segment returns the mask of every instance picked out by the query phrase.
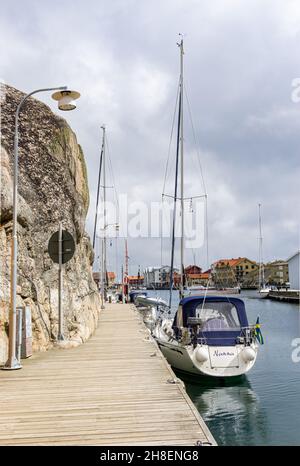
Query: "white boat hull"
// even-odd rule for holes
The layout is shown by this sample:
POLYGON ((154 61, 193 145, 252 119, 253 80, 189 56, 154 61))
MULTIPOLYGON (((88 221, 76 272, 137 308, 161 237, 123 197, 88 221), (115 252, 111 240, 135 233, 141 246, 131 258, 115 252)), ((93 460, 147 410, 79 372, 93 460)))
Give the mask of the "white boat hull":
POLYGON ((198 288, 194 287, 196 288, 191 288, 187 290, 187 293, 185 293, 185 296, 208 296, 212 295, 215 296, 224 295, 228 295, 239 294, 240 292, 240 288, 236 287, 232 288, 216 289, 208 288, 209 289, 202 288, 198 288))
POLYGON ((246 346, 243 344, 238 344, 234 346, 211 346, 198 344, 195 348, 192 344, 185 345, 178 342, 174 339, 173 340, 161 329, 168 328, 169 335, 171 333, 170 324, 165 321, 162 325, 154 329, 153 334, 164 356, 172 367, 181 371, 196 375, 203 375, 215 377, 231 377, 240 376, 247 373, 253 366, 256 360, 258 347, 256 343, 246 346))
POLYGON ((259 290, 257 290, 256 297, 262 299, 263 299, 267 298, 271 290, 271 288, 263 288, 259 290))

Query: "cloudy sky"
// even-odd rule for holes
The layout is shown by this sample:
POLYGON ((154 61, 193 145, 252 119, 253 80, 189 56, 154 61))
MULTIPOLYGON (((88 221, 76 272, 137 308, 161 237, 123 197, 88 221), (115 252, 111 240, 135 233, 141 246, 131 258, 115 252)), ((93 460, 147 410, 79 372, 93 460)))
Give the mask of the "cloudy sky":
MULTIPOLYGON (((208 196, 209 240, 209 261, 224 257, 246 256, 256 260, 258 255, 258 202, 263 206, 264 259, 287 258, 299 247, 300 103, 292 100, 292 81, 300 75, 299 47, 300 41, 300 3, 296 0, 130 0, 40 1, 18 0, 13 2, 1 2, 0 29, 0 78, 25 92, 38 88, 66 84, 82 93, 77 111, 68 114, 67 118, 84 150, 88 168, 91 203, 87 224, 88 231, 92 234, 102 123, 106 124, 111 158, 118 192, 128 194, 129 201, 138 200, 147 203, 160 200, 163 184, 178 81, 179 65, 178 32, 185 33, 185 68, 186 84, 198 146, 194 142, 187 111, 185 115, 186 177, 187 189, 190 195, 204 193, 195 153, 199 152, 208 196)), ((129 239, 130 273, 136 273, 137 265, 159 265, 161 261, 160 241, 153 239, 129 239)), ((197 262, 206 267, 205 251, 204 247, 194 251, 197 262)), ((163 262, 168 262, 169 243, 165 240, 163 262)), ((124 240, 118 239, 119 256, 123 255, 124 240)), ((52 106, 50 96, 43 94, 40 99, 52 106)), ((188 251, 186 262, 193 262, 192 251, 188 251)), ((112 246, 110 255, 111 269, 115 260, 112 246)), ((170 171, 168 190, 172 185, 172 175, 170 171)))

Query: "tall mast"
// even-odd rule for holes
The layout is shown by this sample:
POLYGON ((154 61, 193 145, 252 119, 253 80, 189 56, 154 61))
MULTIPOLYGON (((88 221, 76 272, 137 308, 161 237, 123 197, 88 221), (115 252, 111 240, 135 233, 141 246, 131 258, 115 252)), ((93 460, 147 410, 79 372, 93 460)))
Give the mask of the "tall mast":
POLYGON ((102 144, 100 158, 99 169, 98 180, 97 193, 96 202, 95 219, 94 223, 93 242, 93 248, 95 251, 96 239, 97 228, 98 210, 99 198, 100 194, 101 176, 102 163, 103 155, 103 142, 102 144))
POLYGON ((183 87, 183 57, 184 53, 183 44, 183 40, 182 38, 179 46, 180 48, 180 99, 181 103, 180 108, 180 155, 181 175, 180 179, 181 189, 181 244, 180 248, 181 252, 180 257, 181 278, 180 287, 180 297, 183 297, 184 283, 184 151, 183 128, 183 96, 184 92, 183 87))
POLYGON ((106 171, 106 165, 105 136, 105 126, 104 124, 101 128, 103 131, 103 141, 102 145, 103 149, 102 155, 103 159, 102 158, 103 170, 103 207, 104 205, 103 214, 104 227, 103 232, 103 269, 104 277, 105 289, 105 293, 106 295, 107 277, 107 254, 106 249, 107 251, 106 230, 107 226, 106 219, 106 171))
POLYGON ((129 271, 128 270, 128 258, 129 260, 128 252, 128 248, 127 239, 125 239, 125 274, 128 278, 129 271))
MULTIPOLYGON (((182 126, 181 122, 182 116, 182 107, 183 95, 182 91, 183 63, 183 43, 182 39, 180 44, 176 44, 180 47, 181 53, 181 71, 179 89, 179 102, 178 115, 177 132, 176 155, 175 175, 174 198, 173 220, 172 231, 171 265, 170 270, 170 288, 169 303, 170 313, 172 302, 172 294, 174 279, 174 264, 175 242, 175 230, 176 216, 177 200, 181 199, 181 208, 182 222, 181 227, 183 231, 183 163, 181 163, 181 197, 182 198, 177 197, 178 185, 179 152, 181 148, 181 160, 183 160, 183 147, 182 126)), ((183 232, 182 230, 181 241, 181 246, 180 269, 181 274, 180 293, 180 299, 183 294, 183 275, 182 270, 184 246, 183 237, 183 232)))
POLYGON ((261 204, 258 204, 259 212, 259 288, 260 290, 263 286, 264 288, 264 276, 263 257, 263 244, 262 229, 261 210, 261 204))
POLYGON ((128 250, 127 239, 125 239, 125 266, 124 281, 123 294, 125 295, 126 301, 128 300, 129 286, 128 277, 129 273, 128 266, 128 258, 129 260, 128 254, 128 250))

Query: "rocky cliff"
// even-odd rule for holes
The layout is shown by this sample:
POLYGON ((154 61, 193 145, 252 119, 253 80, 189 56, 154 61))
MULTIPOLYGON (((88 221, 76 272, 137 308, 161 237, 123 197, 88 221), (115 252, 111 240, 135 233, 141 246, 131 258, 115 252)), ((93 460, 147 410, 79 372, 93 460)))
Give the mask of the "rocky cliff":
MULTIPOLYGON (((30 304, 32 313, 33 339, 34 350, 45 350, 52 346, 55 341, 58 329, 58 266, 52 262, 47 252, 48 242, 52 233, 58 230, 59 221, 63 221, 63 227, 73 234, 76 244, 76 251, 70 262, 65 265, 64 276, 64 336, 75 345, 85 341, 95 329, 100 308, 98 294, 92 276, 92 267, 93 255, 90 241, 85 232, 85 220, 89 202, 86 168, 83 154, 74 134, 64 119, 54 115, 48 107, 31 97, 25 104, 20 116, 19 133, 19 190, 18 235, 19 250, 18 261, 18 305, 30 304)), ((8 314, 10 295, 10 271, 12 212, 12 178, 14 119, 14 114, 23 94, 12 87, 4 86, 1 100, 1 159, 0 186, 1 190, 0 249, 0 363, 6 360, 7 350, 8 314)))

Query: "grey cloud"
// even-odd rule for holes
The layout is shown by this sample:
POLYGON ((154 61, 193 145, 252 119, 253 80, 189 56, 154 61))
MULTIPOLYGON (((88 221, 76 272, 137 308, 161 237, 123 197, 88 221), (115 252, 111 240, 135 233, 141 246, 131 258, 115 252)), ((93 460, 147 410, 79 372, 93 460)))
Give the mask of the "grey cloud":
MULTIPOLYGON (((179 31, 186 32, 185 55, 187 85, 209 199, 210 260, 225 256, 257 256, 257 202, 263 203, 264 216, 265 258, 286 257, 299 247, 299 149, 300 105, 291 101, 291 81, 300 74, 298 54, 300 7, 291 1, 197 1, 193 0, 167 1, 50 1, 39 2, 26 0, 2 6, 0 23, 1 77, 17 88, 28 91, 41 86, 67 84, 83 93, 77 111, 67 115, 87 158, 91 199, 91 206, 87 225, 91 233, 101 138, 100 125, 106 123, 116 181, 120 192, 127 192, 131 198, 137 190, 145 202, 160 199, 179 72, 177 41, 179 31)), ((137 263, 148 265, 161 263, 159 240, 128 241, 137 263)), ((186 114, 186 166, 188 188, 197 192, 203 188, 199 180, 199 171, 195 169, 194 146, 191 128, 186 114)), ((198 260, 204 261, 205 252, 201 249, 198 260)), ((49 104, 49 95, 41 98, 49 104)), ((122 255, 120 239, 120 260, 122 255)))

